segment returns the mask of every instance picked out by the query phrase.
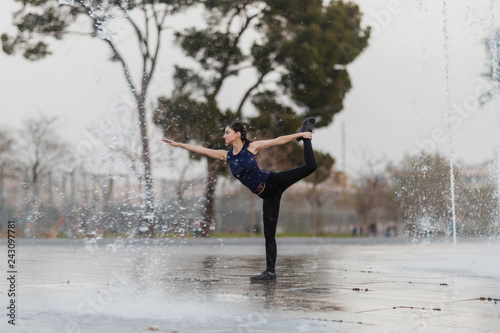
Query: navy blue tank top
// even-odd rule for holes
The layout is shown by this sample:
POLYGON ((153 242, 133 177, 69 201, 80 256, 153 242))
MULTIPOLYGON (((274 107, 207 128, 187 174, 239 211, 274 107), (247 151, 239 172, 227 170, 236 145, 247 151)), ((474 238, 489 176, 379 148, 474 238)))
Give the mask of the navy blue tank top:
POLYGON ((269 176, 269 171, 262 170, 259 168, 254 154, 247 150, 248 145, 244 145, 242 149, 238 154, 234 155, 232 150, 228 152, 227 161, 230 167, 232 175, 239 180, 254 193, 259 194, 264 190, 266 182, 269 176))

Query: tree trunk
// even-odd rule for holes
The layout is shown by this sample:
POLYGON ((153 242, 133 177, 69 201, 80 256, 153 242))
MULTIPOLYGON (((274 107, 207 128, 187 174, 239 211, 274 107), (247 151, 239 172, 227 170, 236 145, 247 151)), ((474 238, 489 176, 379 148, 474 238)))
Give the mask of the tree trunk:
POLYGON ((310 201, 311 203, 311 218, 312 232, 312 236, 315 237, 318 235, 318 231, 316 211, 316 203, 314 199, 310 201))
POLYGON ((316 200, 317 202, 316 188, 316 184, 313 184, 313 187, 308 196, 309 197, 309 201, 311 205, 311 220, 312 232, 312 236, 315 237, 318 235, 317 214, 317 205, 316 200))
MULTIPOLYGON (((111 225, 110 220, 111 220, 110 211, 110 206, 112 202, 113 198, 113 179, 110 175, 107 178, 107 187, 105 184, 104 198, 105 206, 105 218, 104 229, 103 233, 106 238, 109 234, 111 225)), ((103 182, 104 185, 106 182, 103 182)))
POLYGON ((317 202, 317 206, 316 210, 318 227, 318 234, 321 235, 325 234, 324 219, 322 206, 323 202, 318 198, 317 202))
POLYGON ((255 237, 256 218, 255 219, 256 211, 256 202, 255 195, 253 194, 251 194, 251 217, 250 234, 252 238, 255 237))
POLYGON ((187 237, 188 228, 187 223, 188 225, 188 211, 186 203, 184 199, 184 191, 183 184, 180 183, 176 188, 176 192, 182 214, 181 222, 179 227, 178 230, 175 230, 176 234, 177 233, 185 235, 182 237, 187 237), (182 233, 181 229, 185 229, 182 233))
POLYGON ((49 207, 53 207, 53 194, 52 177, 52 173, 50 170, 48 173, 48 182, 49 200, 49 207))
POLYGON ((204 212, 202 227, 202 237, 210 237, 211 230, 211 226, 214 221, 215 215, 215 191, 218 179, 218 175, 219 161, 211 159, 207 159, 207 169, 208 173, 207 178, 205 193, 205 199, 204 212))
POLYGON ((3 220, 2 214, 3 216, 4 211, 3 211, 5 203, 4 184, 4 174, 3 169, 0 165, 0 220, 3 220))
POLYGON ((151 161, 149 147, 149 142, 147 130, 147 126, 145 102, 145 96, 141 96, 138 100, 138 110, 142 149, 142 158, 144 166, 145 203, 145 211, 141 222, 140 223, 138 234, 141 236, 155 237, 155 225, 156 219, 154 215, 155 210, 154 195, 153 182, 151 168, 151 161))

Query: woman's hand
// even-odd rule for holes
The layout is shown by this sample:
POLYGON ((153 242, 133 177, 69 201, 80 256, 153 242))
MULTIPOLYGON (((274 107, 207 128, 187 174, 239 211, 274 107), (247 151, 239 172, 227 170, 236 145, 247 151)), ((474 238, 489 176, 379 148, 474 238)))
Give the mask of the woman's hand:
POLYGON ((162 141, 171 146, 183 148, 184 149, 195 153, 199 153, 215 159, 222 160, 226 160, 227 158, 227 151, 223 150, 215 150, 203 147, 203 146, 189 144, 181 143, 175 141, 170 139, 162 139, 162 141))
POLYGON ((170 139, 162 139, 163 142, 167 143, 167 144, 175 147, 179 147, 180 145, 181 144, 175 141, 170 139))
POLYGON ((303 139, 307 139, 312 140, 312 133, 307 131, 308 132, 303 132, 302 135, 303 133, 302 137, 303 139))

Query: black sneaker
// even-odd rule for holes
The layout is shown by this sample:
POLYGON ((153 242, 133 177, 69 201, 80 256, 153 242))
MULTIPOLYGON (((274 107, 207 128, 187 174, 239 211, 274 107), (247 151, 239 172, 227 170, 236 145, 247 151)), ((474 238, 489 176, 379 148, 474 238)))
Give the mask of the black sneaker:
MULTIPOLYGON (((315 122, 315 118, 313 117, 308 117, 303 121, 302 125, 298 131, 297 132, 297 133, 306 132, 313 132, 313 130, 315 122)), ((304 140, 302 139, 304 138, 300 137, 295 140, 299 141, 304 140)))
POLYGON ((265 271, 260 274, 256 276, 252 277, 250 277, 250 282, 255 283, 266 283, 277 282, 276 275, 275 273, 271 273, 267 271, 265 271))

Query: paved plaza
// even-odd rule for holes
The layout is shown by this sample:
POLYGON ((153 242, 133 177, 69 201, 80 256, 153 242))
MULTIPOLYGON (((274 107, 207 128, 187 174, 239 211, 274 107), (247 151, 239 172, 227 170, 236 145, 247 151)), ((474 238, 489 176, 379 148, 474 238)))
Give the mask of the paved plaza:
MULTIPOLYGON (((488 239, 459 240, 457 245, 445 240, 415 241, 401 239, 356 239, 278 238, 277 284, 250 284, 247 278, 261 272, 265 266, 263 238, 213 239, 164 239, 144 240, 122 239, 50 240, 18 239, 16 245, 17 264, 16 287, 16 326, 8 324, 9 317, 4 315, 0 323, 0 332, 179 332, 435 332, 498 332, 500 328, 500 242, 488 239)), ((9 303, 8 284, 1 283, 0 302, 5 313, 9 303)), ((7 260, 3 260, 0 267, 7 277, 7 260)), ((2 239, 0 245, 7 252, 7 241, 2 239)))

